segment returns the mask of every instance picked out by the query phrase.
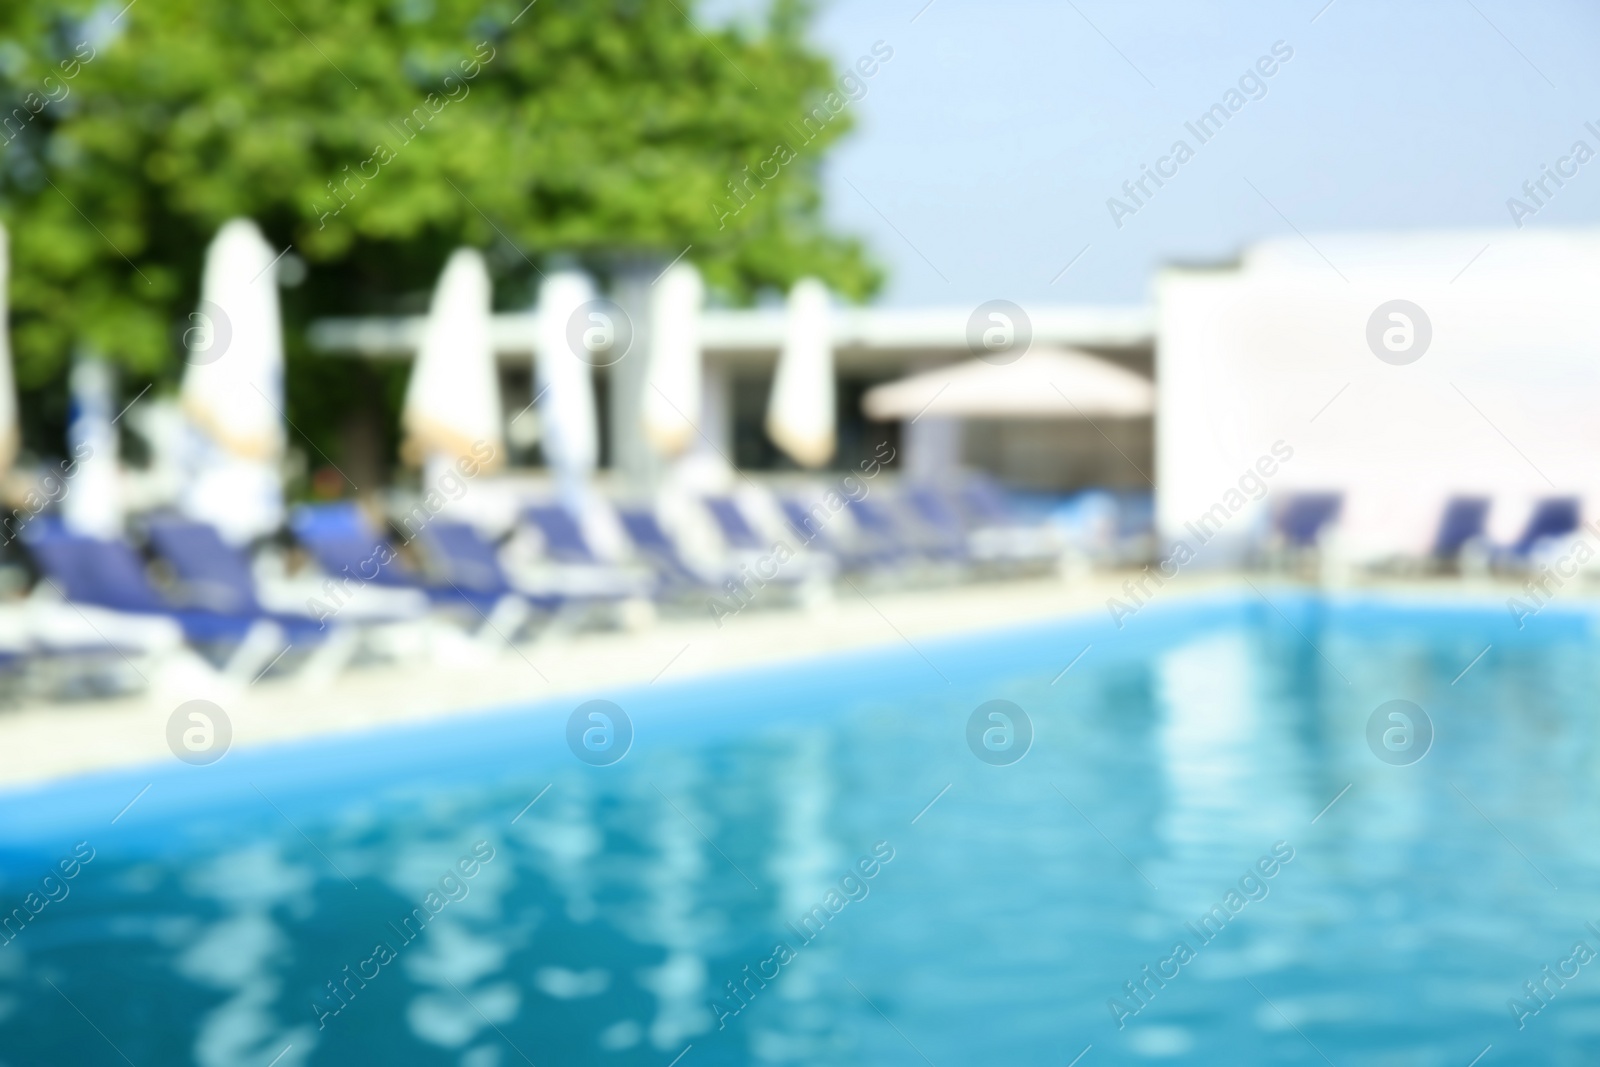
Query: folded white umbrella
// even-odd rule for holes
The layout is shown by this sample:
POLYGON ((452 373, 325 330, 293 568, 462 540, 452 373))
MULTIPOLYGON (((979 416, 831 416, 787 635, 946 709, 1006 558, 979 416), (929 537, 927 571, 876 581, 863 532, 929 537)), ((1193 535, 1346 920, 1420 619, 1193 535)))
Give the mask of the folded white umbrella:
POLYGON ((68 427, 68 444, 76 465, 61 505, 62 522, 69 530, 84 535, 108 539, 121 536, 123 519, 117 431, 115 425, 114 375, 106 361, 97 358, 80 358, 75 362, 70 377, 71 412, 68 427))
POLYGON ((20 433, 18 419, 18 404, 15 390, 13 364, 9 344, 8 311, 9 259, 9 239, 5 228, 0 225, 0 475, 4 475, 15 461, 20 445, 20 433))
POLYGON ((403 457, 409 462, 430 467, 471 456, 480 461, 484 445, 494 449, 489 465, 497 465, 504 452, 501 399, 497 366, 491 335, 491 284, 483 258, 476 250, 462 248, 450 256, 434 292, 421 347, 412 369, 402 411, 403 457))
POLYGON ((1014 418, 1137 417, 1154 413, 1154 384, 1137 374, 1086 353, 1064 349, 1034 348, 1012 363, 997 365, 978 359, 930 370, 869 389, 862 404, 866 415, 877 420, 912 419, 919 417, 1014 418))
POLYGON ((562 271, 549 275, 540 288, 536 368, 537 397, 543 449, 547 464, 555 473, 564 495, 580 495, 598 462, 597 418, 593 391, 591 361, 571 348, 568 325, 574 314, 596 296, 588 277, 577 271, 562 271))
POLYGON ((646 439, 659 454, 676 457, 688 449, 696 438, 701 396, 701 359, 699 321, 705 293, 700 274, 693 265, 682 261, 669 267, 652 286, 648 382, 642 401, 643 428, 646 439))
POLYGON ((280 467, 285 445, 282 340, 273 252, 252 220, 236 219, 226 222, 208 249, 202 279, 202 300, 185 334, 188 352, 179 395, 184 412, 196 432, 190 463, 192 473, 179 504, 190 518, 211 523, 232 543, 241 543, 276 530, 284 518, 280 467))
POLYGON ((784 341, 768 403, 765 427, 770 438, 797 463, 814 469, 826 463, 834 454, 836 429, 835 392, 830 310, 827 291, 819 280, 809 278, 800 280, 789 293, 784 341))

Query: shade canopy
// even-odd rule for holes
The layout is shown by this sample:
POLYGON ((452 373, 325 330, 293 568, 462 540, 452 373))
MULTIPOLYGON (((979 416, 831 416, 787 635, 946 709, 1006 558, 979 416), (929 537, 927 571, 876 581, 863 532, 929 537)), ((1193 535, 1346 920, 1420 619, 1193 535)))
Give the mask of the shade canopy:
POLYGON ((1068 349, 1033 349, 1011 363, 999 364, 977 359, 927 371, 875 387, 864 397, 863 408, 868 416, 877 420, 914 419, 920 416, 966 418, 1031 418, 1138 417, 1154 413, 1154 384, 1139 375, 1088 354, 1068 349))

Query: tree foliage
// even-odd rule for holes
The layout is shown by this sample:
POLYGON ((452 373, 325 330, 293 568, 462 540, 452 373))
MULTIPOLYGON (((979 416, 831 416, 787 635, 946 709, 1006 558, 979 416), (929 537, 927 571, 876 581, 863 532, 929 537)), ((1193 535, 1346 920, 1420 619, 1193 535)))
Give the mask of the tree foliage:
POLYGON ((538 269, 553 255, 572 252, 603 268, 623 255, 670 259, 688 246, 714 289, 734 301, 813 272, 847 295, 864 296, 879 280, 856 242, 828 233, 821 219, 817 169, 822 151, 848 129, 849 114, 838 115, 770 182, 742 185, 743 209, 728 214, 729 183, 794 139, 793 127, 835 88, 834 71, 803 39, 810 12, 800 0, 776 0, 756 30, 696 23, 693 0, 424 0, 269 0, 247 3, 140 0, 123 10, 47 0, 11 0, 0 11, 0 212, 12 238, 11 329, 19 380, 24 390, 57 380, 76 345, 93 346, 142 377, 169 378, 176 368, 182 327, 196 303, 203 249, 223 220, 243 214, 310 265, 309 281, 286 300, 290 339, 309 316, 416 309, 452 247, 468 243, 488 250, 503 301, 530 300, 538 269))

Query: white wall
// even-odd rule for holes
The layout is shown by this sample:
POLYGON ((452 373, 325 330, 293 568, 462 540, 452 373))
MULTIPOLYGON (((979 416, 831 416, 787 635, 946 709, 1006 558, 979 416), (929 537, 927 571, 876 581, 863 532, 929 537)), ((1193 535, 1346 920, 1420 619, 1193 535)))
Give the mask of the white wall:
MULTIPOLYGON (((1236 486, 1240 475, 1282 439, 1295 453, 1269 480, 1271 490, 1341 489, 1347 494, 1342 534, 1357 557, 1419 551, 1430 544, 1444 500, 1453 493, 1485 493, 1496 498, 1491 530, 1504 540, 1514 536, 1533 498, 1581 494, 1592 512, 1600 505, 1600 231, 1504 232, 1352 237, 1273 240, 1251 248, 1239 270, 1165 272, 1158 280, 1157 516, 1162 532, 1174 536, 1236 486), (1382 362, 1367 345, 1367 321, 1377 307, 1395 298, 1417 303, 1431 320, 1433 338, 1423 357, 1404 367, 1382 362)), ((1264 511, 1253 501, 1228 522, 1229 536, 1243 536, 1264 511)))

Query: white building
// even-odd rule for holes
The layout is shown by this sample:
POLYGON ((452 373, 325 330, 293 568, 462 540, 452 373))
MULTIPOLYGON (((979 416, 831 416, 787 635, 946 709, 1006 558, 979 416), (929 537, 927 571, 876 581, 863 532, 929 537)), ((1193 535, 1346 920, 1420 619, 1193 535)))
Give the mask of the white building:
MULTIPOLYGON (((1491 540, 1510 541, 1536 499, 1563 496, 1600 498, 1600 321, 1593 298, 1600 289, 1600 232, 1487 231, 1275 239, 1251 247, 1237 265, 1219 269, 1166 269, 1157 280, 1157 521, 1162 533, 1176 538, 1226 498, 1278 441, 1293 454, 1264 479, 1271 494, 1331 490, 1345 495, 1339 534, 1355 559, 1427 550, 1447 499, 1457 494, 1492 498, 1491 540)), ((1228 537, 1241 537, 1264 517, 1265 501, 1249 498, 1228 523, 1228 537)))
MULTIPOLYGON (((1167 268, 1157 276, 1153 308, 1027 307, 1034 346, 1072 346, 1157 380, 1156 417, 1152 419, 971 421, 957 430, 937 418, 869 426, 859 412, 865 388, 914 371, 970 357, 972 307, 901 310, 835 308, 829 319, 839 408, 839 462, 853 463, 853 451, 893 434, 906 464, 915 468, 919 454, 956 455, 1020 487, 1061 490, 1091 485, 1155 490, 1157 528, 1168 538, 1189 537, 1194 526, 1240 544, 1259 536, 1273 499, 1305 491, 1343 494, 1340 537, 1356 559, 1426 550, 1448 498, 1458 495, 1491 497, 1491 539, 1511 541, 1535 500, 1560 496, 1600 497, 1600 316, 1590 309, 1600 286, 1600 232, 1482 232, 1290 237, 1260 242, 1231 265, 1167 268)), ((761 428, 788 313, 777 308, 703 311, 698 326, 704 373, 699 432, 742 468, 773 467, 777 453, 761 428)), ((404 359, 419 343, 420 318, 319 322, 312 341, 324 349, 404 359)), ((504 374, 507 411, 527 404, 539 314, 496 314, 492 331, 504 374)), ((597 375, 605 450, 614 458, 641 454, 640 424, 618 392, 626 376, 602 367, 597 375)))

